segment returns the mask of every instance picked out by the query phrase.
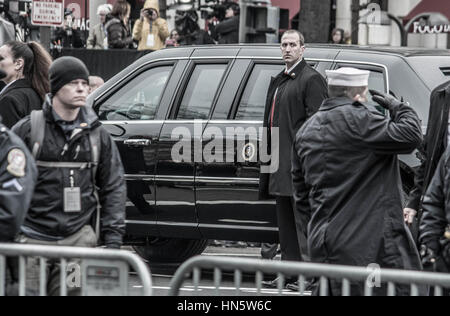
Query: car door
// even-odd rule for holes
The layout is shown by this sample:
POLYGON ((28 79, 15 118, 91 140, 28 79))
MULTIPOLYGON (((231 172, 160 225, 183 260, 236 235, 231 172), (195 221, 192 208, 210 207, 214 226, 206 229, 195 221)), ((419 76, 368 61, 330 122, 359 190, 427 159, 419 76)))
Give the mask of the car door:
POLYGON ((281 72, 284 67, 282 61, 264 60, 238 59, 234 65, 215 108, 212 118, 209 122, 203 134, 203 147, 205 158, 211 152, 211 159, 204 159, 203 164, 198 164, 196 182, 197 207, 200 231, 205 238, 264 241, 277 241, 278 233, 274 201, 260 201, 258 197, 259 189, 259 167, 258 152, 261 135, 266 97, 271 78, 281 72))
POLYGON ((133 227, 133 234, 148 236, 157 236, 157 215, 155 205, 155 181, 156 160, 159 136, 163 125, 163 120, 170 101, 170 95, 177 83, 178 79, 186 65, 186 61, 168 61, 154 63, 140 69, 129 75, 120 85, 115 87, 93 105, 107 131, 111 134, 116 143, 122 158, 126 178, 128 199, 126 208, 127 228, 133 227))
POLYGON ((198 219, 195 201, 195 164, 202 161, 201 139, 203 130, 209 118, 218 94, 222 87, 232 61, 231 59, 196 59, 191 61, 176 97, 168 118, 164 123, 160 137, 160 144, 158 156, 156 180, 158 224, 161 234, 167 237, 186 238, 202 238, 198 229, 198 219))

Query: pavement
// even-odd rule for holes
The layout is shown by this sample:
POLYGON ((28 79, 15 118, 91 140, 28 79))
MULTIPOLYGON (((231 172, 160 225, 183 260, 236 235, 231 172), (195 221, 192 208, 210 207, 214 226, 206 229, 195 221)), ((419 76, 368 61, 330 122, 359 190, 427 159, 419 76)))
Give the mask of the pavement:
MULTIPOLYGON (((279 296, 278 289, 261 289, 259 294, 253 277, 248 276, 244 276, 239 292, 234 283, 233 274, 223 274, 222 281, 218 289, 214 286, 213 275, 211 272, 202 273, 202 277, 199 285, 197 289, 193 285, 192 280, 187 280, 180 290, 180 296, 274 296, 279 296)), ((153 295, 158 296, 167 296, 170 288, 170 283, 176 270, 175 266, 161 265, 163 266, 155 266, 151 267, 153 287, 153 295)), ((249 247, 243 248, 208 247, 202 255, 205 256, 213 256, 251 258, 260 259, 260 248, 249 247)), ((130 295, 139 295, 141 287, 140 282, 135 273, 131 273, 129 280, 129 291, 130 295)), ((300 296, 300 293, 290 291, 284 289, 281 295, 286 296, 300 296)), ((311 292, 306 292, 304 296, 310 296, 311 292)), ((275 260, 280 260, 280 256, 276 256, 275 260)))

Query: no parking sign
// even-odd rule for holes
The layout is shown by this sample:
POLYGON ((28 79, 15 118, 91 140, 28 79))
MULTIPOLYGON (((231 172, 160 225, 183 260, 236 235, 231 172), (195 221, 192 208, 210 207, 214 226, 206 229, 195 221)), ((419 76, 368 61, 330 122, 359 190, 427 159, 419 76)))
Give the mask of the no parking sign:
POLYGON ((64 0, 32 0, 32 24, 39 26, 62 26, 64 19, 64 0))

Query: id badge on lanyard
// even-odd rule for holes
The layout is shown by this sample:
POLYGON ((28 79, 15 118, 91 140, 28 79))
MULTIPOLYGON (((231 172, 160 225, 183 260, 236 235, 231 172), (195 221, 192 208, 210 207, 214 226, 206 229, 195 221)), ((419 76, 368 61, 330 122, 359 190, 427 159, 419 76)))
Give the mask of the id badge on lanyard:
POLYGON ((64 212, 69 213, 81 212, 81 192, 80 187, 75 187, 74 184, 74 172, 72 169, 70 172, 70 187, 68 188, 64 188, 64 212))
POLYGON ((155 46, 155 36, 153 34, 149 34, 147 38, 147 42, 146 45, 147 47, 151 47, 155 46))
POLYGON ((147 47, 151 47, 155 46, 155 37, 152 30, 153 28, 153 22, 150 22, 149 36, 148 34, 147 39, 146 45, 147 47))

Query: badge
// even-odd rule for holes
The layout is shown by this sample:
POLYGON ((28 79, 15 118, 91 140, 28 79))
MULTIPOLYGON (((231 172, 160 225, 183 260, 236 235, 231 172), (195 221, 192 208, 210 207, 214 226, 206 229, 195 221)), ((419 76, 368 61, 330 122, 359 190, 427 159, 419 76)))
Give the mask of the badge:
POLYGON ((155 36, 153 34, 149 34, 147 38, 147 42, 146 45, 147 47, 151 47, 155 46, 155 36))
POLYGON ((26 159, 25 153, 22 150, 18 149, 14 149, 9 152, 7 160, 8 160, 8 162, 7 171, 12 175, 16 177, 25 177, 26 159))
POLYGON ((249 162, 253 160, 255 156, 257 151, 255 146, 253 143, 249 143, 245 145, 243 149, 242 154, 244 161, 249 162))
POLYGON ((79 187, 75 187, 71 188, 64 188, 64 212, 81 212, 81 192, 79 187))

